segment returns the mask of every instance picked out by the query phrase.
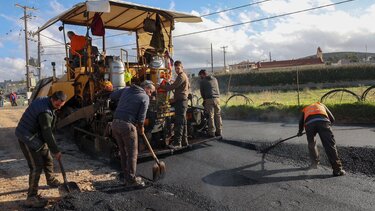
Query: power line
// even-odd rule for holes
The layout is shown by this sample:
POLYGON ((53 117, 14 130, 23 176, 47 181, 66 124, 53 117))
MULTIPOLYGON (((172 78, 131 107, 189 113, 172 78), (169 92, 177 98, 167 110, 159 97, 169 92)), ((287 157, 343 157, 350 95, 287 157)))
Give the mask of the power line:
POLYGON ((55 39, 42 34, 39 35, 42 36, 46 38, 61 44, 64 45, 66 45, 64 43, 55 39))
POLYGON ((191 35, 203 33, 218 30, 233 27, 251 23, 258 22, 266 20, 273 19, 277 18, 291 15, 309 11, 315 10, 323 8, 337 5, 353 1, 356 1, 354 0, 344 0, 346 1, 342 1, 330 4, 320 6, 292 12, 282 14, 274 16, 268 17, 250 21, 238 23, 236 24, 219 27, 205 30, 188 33, 174 36, 174 38, 176 38, 191 35))
POLYGON ((263 3, 266 2, 271 1, 273 0, 262 0, 264 1, 260 1, 247 4, 240 6, 235 7, 223 10, 215 12, 202 15, 199 17, 204 17, 217 14, 230 11, 233 10, 234 10, 250 6, 263 3))
POLYGON ((30 10, 36 10, 34 7, 30 8, 32 7, 24 6, 19 4, 15 4, 16 7, 19 7, 23 9, 24 14, 22 18, 20 18, 24 20, 25 44, 25 48, 26 66, 26 78, 27 92, 29 92, 31 87, 30 80, 29 62, 29 57, 28 40, 28 27, 27 23, 28 19, 32 16, 28 15, 27 16, 27 11, 30 10))
MULTIPOLYGON (((121 33, 107 36, 104 37, 107 38, 114 37, 126 34, 129 34, 131 32, 125 32, 121 33)), ((91 39, 94 40, 99 40, 103 38, 100 37, 98 38, 91 39)))
POLYGON ((111 46, 106 48, 106 51, 108 49, 112 49, 122 47, 136 45, 136 43, 130 43, 132 44, 127 44, 115 46, 111 46))

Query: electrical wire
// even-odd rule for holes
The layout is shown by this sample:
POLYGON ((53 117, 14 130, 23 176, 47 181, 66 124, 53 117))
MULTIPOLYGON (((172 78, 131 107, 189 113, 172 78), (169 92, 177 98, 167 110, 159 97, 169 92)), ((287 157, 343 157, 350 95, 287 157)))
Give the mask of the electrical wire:
POLYGON ((174 36, 174 38, 175 38, 192 35, 208 32, 222 29, 229 28, 233 27, 247 24, 267 20, 273 19, 286 16, 292 15, 305 12, 319 9, 323 8, 337 5, 349 2, 356 1, 354 0, 344 0, 346 1, 335 2, 337 3, 328 4, 320 6, 310 8, 296 11, 282 14, 264 18, 239 23, 225 26, 199 31, 183 34, 174 36))
POLYGON ((200 16, 200 17, 204 17, 213 15, 225 12, 228 12, 229 11, 238 9, 250 6, 263 3, 270 1, 273 1, 271 0, 262 0, 264 1, 260 1, 247 4, 244 5, 231 8, 219 11, 206 14, 200 16))
POLYGON ((64 43, 55 39, 42 34, 39 35, 42 36, 46 38, 61 44, 66 45, 64 43))

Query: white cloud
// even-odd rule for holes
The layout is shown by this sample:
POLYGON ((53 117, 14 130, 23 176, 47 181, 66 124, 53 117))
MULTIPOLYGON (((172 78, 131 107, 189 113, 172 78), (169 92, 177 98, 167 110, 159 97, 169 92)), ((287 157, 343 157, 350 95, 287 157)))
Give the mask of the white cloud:
POLYGON ((66 8, 60 3, 56 0, 52 0, 50 3, 50 7, 51 7, 53 11, 50 12, 53 12, 55 14, 59 14, 66 10, 66 8))
POLYGON ((3 58, 0 58, 0 81, 12 79, 13 80, 19 80, 23 78, 25 78, 26 69, 25 68, 25 61, 24 59, 16 58, 12 58, 7 57, 3 58))
POLYGON ((171 1, 169 5, 169 10, 175 10, 175 4, 176 6, 175 1, 171 1))
MULTIPOLYGON (((178 38, 175 39, 174 44, 176 50, 175 57, 185 61, 185 66, 190 67, 197 67, 207 65, 207 60, 210 60, 210 43, 213 43, 214 49, 214 60, 215 66, 223 66, 223 55, 221 46, 228 46, 227 63, 238 62, 245 60, 257 61, 267 59, 270 51, 274 60, 298 58, 315 54, 318 46, 322 48, 323 52, 344 51, 364 51, 367 44, 369 53, 375 51, 375 40, 371 38, 375 37, 375 22, 371 21, 375 19, 375 4, 369 6, 360 13, 354 14, 340 10, 335 7, 330 7, 318 10, 255 23, 178 38), (184 51, 178 51, 179 48, 184 51)), ((262 18, 313 7, 321 5, 332 4, 330 0, 309 1, 291 0, 281 0, 262 4, 258 8, 262 11, 250 12, 244 11, 239 13, 228 15, 228 13, 216 16, 205 18, 203 23, 193 24, 177 23, 174 34, 176 35, 194 32, 262 18)))
MULTIPOLYGON (((245 60, 256 61, 267 59, 270 51, 272 54, 272 58, 277 60, 298 58, 314 54, 319 45, 324 52, 345 51, 365 51, 366 44, 369 52, 375 52, 375 40, 371 38, 375 37, 375 22, 371 21, 375 19, 375 4, 371 4, 364 10, 355 12, 351 11, 347 12, 341 10, 337 7, 330 7, 310 12, 243 25, 174 39, 175 51, 172 58, 182 60, 187 68, 192 67, 206 67, 211 59, 210 52, 210 44, 213 44, 214 66, 223 66, 223 51, 220 47, 227 46, 227 65, 245 60)), ((261 4, 254 8, 229 12, 203 18, 204 22, 195 24, 177 23, 173 35, 178 35, 230 25, 308 8, 333 3, 331 0, 279 0, 261 4)), ((45 48, 43 58, 49 60, 43 64, 46 66, 44 73, 51 76, 50 61, 57 61, 57 70, 61 69, 65 52, 63 45, 41 36, 43 46, 49 45, 53 48, 45 48)), ((48 12, 40 10, 39 18, 30 21, 30 29, 35 29, 45 23, 48 19, 66 9, 56 0, 49 2, 48 12)), ((18 63, 23 59, 0 58, 2 62, 7 62, 7 67, 16 70, 8 77, 24 77, 24 62, 18 63), (9 67, 10 63, 19 65, 9 67)), ((24 54, 23 32, 21 37, 17 34, 1 40, 0 45, 10 41, 17 43, 17 47, 11 51, 17 51, 21 58, 24 54)), ((43 31, 42 34, 63 42, 62 32, 58 31, 57 24, 43 31)), ((129 42, 121 37, 108 38, 106 42, 107 47, 122 45, 129 42)), ((224 9, 220 7, 203 7, 198 11, 191 11, 195 15, 205 14, 224 9)), ((35 57, 36 48, 35 43, 31 43, 31 55, 35 57)), ((119 49, 108 51, 108 55, 119 55, 119 49)), ((22 27, 22 21, 13 19, 14 23, 22 27)), ((175 1, 171 0, 169 5, 172 10, 175 6, 175 1)), ((0 14, 1 18, 10 19, 6 15, 0 14)), ((75 30, 80 31, 73 27, 67 26, 69 30, 75 30)), ((4 65, 0 71, 4 78, 4 65)), ((101 47, 101 42, 94 41, 95 44, 101 47)), ((128 50, 134 46, 126 47, 128 50)))

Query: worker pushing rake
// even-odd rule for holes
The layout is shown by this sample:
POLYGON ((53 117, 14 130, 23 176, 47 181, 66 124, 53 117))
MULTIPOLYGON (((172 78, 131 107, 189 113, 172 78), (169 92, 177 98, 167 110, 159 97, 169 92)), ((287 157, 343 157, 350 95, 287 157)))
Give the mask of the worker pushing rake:
POLYGON ((342 169, 342 165, 341 161, 338 156, 335 139, 331 129, 331 125, 335 120, 333 115, 329 109, 323 104, 319 102, 316 102, 302 109, 302 114, 299 123, 299 129, 298 134, 275 142, 268 146, 261 148, 260 151, 263 155, 262 157, 264 161, 266 153, 280 144, 286 141, 306 134, 308 143, 309 155, 310 155, 311 163, 309 167, 311 169, 316 169, 320 163, 316 140, 315 138, 316 134, 319 134, 321 141, 326 153, 333 170, 333 176, 342 176, 347 173, 342 169), (304 128, 306 132, 303 132, 304 128))

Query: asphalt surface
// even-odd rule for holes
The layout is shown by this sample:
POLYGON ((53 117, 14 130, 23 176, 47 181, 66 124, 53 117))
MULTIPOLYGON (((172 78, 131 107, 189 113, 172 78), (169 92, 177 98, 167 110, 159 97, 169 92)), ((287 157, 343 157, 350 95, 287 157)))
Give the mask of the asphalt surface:
MULTIPOLYGON (((330 169, 324 166, 314 170, 309 170, 302 166, 289 164, 280 159, 276 162, 268 160, 255 151, 217 141, 213 141, 189 151, 171 156, 160 158, 167 164, 167 173, 165 178, 155 183, 147 180, 147 187, 139 190, 128 189, 122 186, 120 180, 103 181, 93 185, 97 191, 70 194, 57 203, 51 210, 372 210, 375 205, 375 186, 373 178, 354 174, 350 174, 340 177, 332 177, 330 169)), ((152 179, 152 168, 154 161, 138 163, 138 174, 146 178, 152 179)))
MULTIPOLYGON (((344 169, 353 173, 358 173, 370 176, 375 176, 375 141, 374 137, 375 133, 374 126, 365 125, 359 126, 348 125, 344 126, 332 126, 332 128, 335 138, 339 156, 343 163, 344 169)), ((278 123, 262 122, 230 121, 228 120, 224 122, 224 136, 225 142, 239 146, 252 149, 259 150, 263 149, 281 140, 295 135, 298 130, 298 125, 294 124, 278 123)), ((306 136, 300 136, 284 142, 268 152, 268 159, 278 162, 280 160, 293 164, 303 165, 310 162, 308 152, 306 136)), ((326 156, 318 135, 316 137, 320 154, 320 158, 321 164, 330 167, 330 164, 326 156)))
MULTIPOLYGON (((202 209, 210 209, 204 205, 210 204, 224 210, 333 210, 372 210, 375 205, 375 187, 373 178, 351 174, 341 177, 331 177, 331 169, 324 167, 314 170, 308 170, 301 166, 284 163, 283 160, 272 162, 266 159, 262 161, 262 155, 252 150, 220 142, 214 141, 201 148, 163 159, 168 167, 168 175, 159 184, 168 187, 170 192, 174 193, 187 202, 194 204, 204 198, 202 209), (185 196, 184 193, 190 193, 185 196)), ((151 178, 151 170, 153 161, 139 164, 138 173, 151 178)))
MULTIPOLYGON (((375 170, 366 173, 365 169, 374 168, 375 153, 372 147, 363 147, 371 143, 370 139, 373 133, 372 128, 356 126, 340 126, 333 128, 337 139, 341 141, 339 145, 339 152, 343 160, 345 169, 349 171, 348 175, 340 177, 333 177, 328 163, 323 160, 318 169, 310 170, 306 168, 309 162, 305 137, 301 137, 282 144, 272 150, 265 156, 255 150, 258 146, 272 143, 276 140, 288 136, 295 135, 296 125, 273 123, 228 121, 224 121, 224 140, 209 142, 184 152, 160 158, 166 163, 167 173, 165 178, 155 183, 151 181, 153 160, 139 162, 137 172, 147 180, 147 187, 140 190, 128 189, 122 186, 120 177, 114 180, 94 183, 96 191, 72 194, 63 199, 54 206, 52 210, 205 210, 372 210, 375 205, 375 187, 373 174, 375 170), (348 145, 352 136, 358 140, 355 147, 348 145), (355 133, 350 136, 345 134, 349 132, 355 133), (363 159, 368 156, 368 160, 363 159)), ((115 169, 120 171, 119 166, 115 169)))

